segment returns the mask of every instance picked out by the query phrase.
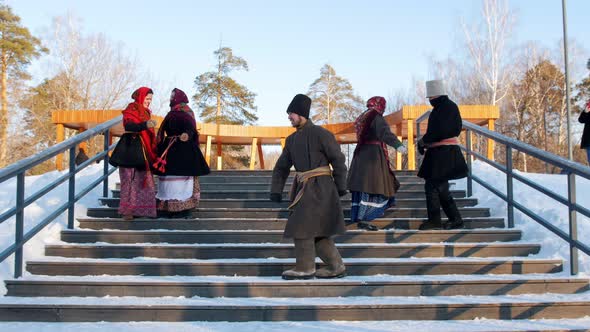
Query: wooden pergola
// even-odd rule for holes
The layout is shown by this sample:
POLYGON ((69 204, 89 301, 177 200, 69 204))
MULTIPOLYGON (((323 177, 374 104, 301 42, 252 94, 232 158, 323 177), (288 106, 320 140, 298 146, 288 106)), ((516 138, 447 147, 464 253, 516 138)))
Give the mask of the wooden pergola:
MULTIPOLYGON (((216 146, 218 159, 217 166, 221 170, 222 145, 236 145, 251 146, 250 153, 250 169, 255 169, 257 154, 261 170, 265 168, 262 150, 262 145, 279 145, 284 146, 286 137, 296 130, 289 126, 259 126, 217 125, 213 123, 197 123, 197 128, 200 134, 199 139, 200 143, 205 144, 205 158, 210 165, 212 146, 216 146)), ((77 130, 81 132, 121 115, 121 110, 57 110, 52 112, 52 121, 56 126, 56 135, 58 143, 64 140, 66 128, 77 130)), ((408 148, 408 170, 416 170, 415 141, 415 120, 425 112, 432 108, 428 105, 411 105, 402 107, 402 109, 384 117, 393 131, 402 140, 407 140, 408 148)), ((499 110, 497 106, 489 105, 460 105, 459 108, 463 119, 481 126, 486 126, 493 131, 495 120, 499 118, 499 110)), ((356 136, 353 122, 322 125, 333 133, 340 144, 356 144, 356 136)), ((487 146, 487 158, 494 160, 494 142, 488 139, 487 146)), ((111 141, 113 136, 120 136, 124 131, 122 123, 111 129, 111 141)), ((63 156, 59 155, 56 160, 56 169, 63 170, 63 156)), ((397 153, 395 166, 399 171, 402 167, 402 160, 401 155, 397 153)), ((422 134, 426 131, 427 121, 423 121, 421 127, 422 134)), ((160 124, 163 119, 158 116, 152 117, 160 124)))

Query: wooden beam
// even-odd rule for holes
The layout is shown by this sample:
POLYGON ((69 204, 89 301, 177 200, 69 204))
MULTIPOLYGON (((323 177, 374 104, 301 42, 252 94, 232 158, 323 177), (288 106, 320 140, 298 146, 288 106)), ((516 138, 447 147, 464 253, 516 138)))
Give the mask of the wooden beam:
POLYGON ((258 142, 258 138, 254 137, 255 138, 252 138, 251 148, 250 161, 249 169, 252 170, 256 169, 255 168, 256 156, 256 151, 258 142))
POLYGON ((408 118, 407 123, 407 136, 408 142, 407 146, 408 152, 407 157, 408 155, 408 170, 415 170, 416 168, 415 142, 414 131, 414 120, 408 118))
POLYGON ((259 159, 260 167, 260 169, 265 169, 264 157, 262 148, 262 144, 259 142, 257 146, 259 159))
MULTIPOLYGON (((59 143, 64 141, 65 135, 65 128, 63 124, 57 124, 56 131, 56 144, 60 144, 59 143)), ((63 163, 63 153, 61 153, 56 156, 56 169, 60 171, 64 170, 63 163)))
MULTIPOLYGON (((494 159, 495 142, 492 139, 488 138, 487 141, 487 157, 488 159, 493 161, 494 159)), ((495 130, 495 120, 493 119, 488 119, 488 128, 491 132, 495 130)))
POLYGON ((205 153, 205 159, 209 167, 210 165, 211 167, 211 150, 212 136, 208 135, 207 137, 205 153))
POLYGON ((217 146, 217 170, 222 170, 222 145, 219 135, 217 138, 216 136, 217 146))
POLYGON ((284 149, 286 142, 286 138, 280 138, 281 148, 284 149))

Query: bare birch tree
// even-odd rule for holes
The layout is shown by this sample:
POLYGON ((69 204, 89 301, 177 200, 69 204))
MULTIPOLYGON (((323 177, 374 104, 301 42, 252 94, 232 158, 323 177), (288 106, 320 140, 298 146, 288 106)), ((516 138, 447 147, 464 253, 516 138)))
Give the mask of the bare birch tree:
POLYGON ((493 105, 497 104, 505 98, 514 79, 509 69, 506 65, 509 58, 508 54, 507 41, 510 39, 515 21, 515 17, 510 9, 506 0, 482 0, 481 20, 471 24, 463 22, 462 27, 465 38, 465 42, 470 54, 470 60, 487 93, 486 102, 493 105))

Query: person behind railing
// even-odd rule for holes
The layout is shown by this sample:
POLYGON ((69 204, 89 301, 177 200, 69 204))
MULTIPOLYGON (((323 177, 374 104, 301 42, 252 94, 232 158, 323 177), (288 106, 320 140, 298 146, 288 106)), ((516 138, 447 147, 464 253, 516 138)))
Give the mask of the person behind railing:
POLYGON ((345 276, 345 268, 342 258, 331 237, 345 232, 344 218, 339 196, 346 195, 346 171, 345 158, 333 134, 324 128, 314 125, 309 118, 311 100, 307 95, 297 94, 287 108, 288 118, 297 131, 288 136, 282 152, 273 169, 270 200, 274 202, 281 202, 283 189, 291 168, 294 164, 297 173, 291 188, 291 197, 290 212, 284 234, 284 238, 293 238, 294 243, 296 264, 295 268, 282 272, 283 279, 336 278, 345 276), (316 271, 315 265, 316 250, 318 256, 328 265, 316 271))
POLYGON ((156 121, 151 119, 151 111, 149 107, 151 103, 153 95, 152 89, 145 87, 141 87, 131 94, 135 102, 130 103, 123 112, 123 123, 126 134, 137 136, 140 140, 141 144, 138 148, 143 150, 134 152, 142 155, 146 166, 133 168, 127 167, 119 167, 120 181, 120 206, 118 212, 122 215, 124 220, 132 220, 135 216, 152 217, 156 217, 156 209, 155 186, 150 167, 155 158, 155 131, 156 121))
POLYGON ((425 189, 428 220, 420 225, 420 230, 439 229, 458 229, 464 226, 462 218, 449 189, 449 180, 462 178, 467 176, 468 170, 465 160, 458 145, 458 138, 462 129, 462 121, 458 106, 447 96, 442 80, 426 81, 427 96, 433 108, 428 120, 427 131, 418 142, 418 152, 425 155, 417 176, 425 179, 425 189), (441 206, 449 219, 443 226, 440 211, 441 206))
POLYGON ((350 223, 357 223, 357 228, 375 231, 379 229, 369 222, 384 215, 385 210, 395 204, 395 195, 400 185, 395 176, 388 154, 387 145, 394 147, 403 154, 407 153, 407 149, 392 131, 382 116, 386 106, 386 100, 382 97, 376 96, 367 100, 367 110, 355 120, 355 126, 357 142, 347 179, 347 187, 352 196, 350 223))
POLYGON ((157 209, 162 215, 166 214, 170 217, 179 218, 185 218, 190 216, 190 210, 197 207, 200 199, 200 189, 198 177, 209 174, 210 170, 199 148, 199 134, 196 128, 194 113, 188 105, 188 97, 182 90, 174 88, 170 98, 170 110, 164 119, 157 134, 158 158, 154 165, 155 172, 158 174, 157 209))
MULTIPOLYGON (((590 165, 590 101, 589 99, 585 105, 584 110, 580 114, 578 120, 579 122, 584 124, 584 128, 580 146, 581 148, 586 150, 587 160, 590 165)), ((590 65, 590 59, 589 62, 590 65)))

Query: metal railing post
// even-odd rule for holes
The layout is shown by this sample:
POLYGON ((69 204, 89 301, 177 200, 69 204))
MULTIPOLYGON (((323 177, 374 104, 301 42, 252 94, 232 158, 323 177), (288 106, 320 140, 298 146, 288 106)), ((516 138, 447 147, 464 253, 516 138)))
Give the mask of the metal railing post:
POLYGON ((571 275, 577 275, 579 271, 578 266, 578 249, 572 245, 572 241, 578 241, 577 230, 577 213, 575 209, 576 197, 576 190, 575 175, 569 171, 568 176, 568 201, 569 205, 568 208, 569 216, 570 254, 570 263, 571 275))
POLYGON ((466 130, 466 147, 467 157, 466 155, 468 169, 467 186, 467 197, 471 197, 473 194, 472 166, 471 155, 471 130, 467 129, 466 130))
POLYGON ((70 147, 69 160, 69 171, 70 179, 69 177, 68 196, 68 216, 67 229, 73 229, 74 225, 75 203, 75 170, 76 166, 75 161, 75 154, 76 146, 70 147))
POLYGON ((508 228, 514 228, 514 216, 513 183, 513 166, 512 149, 510 146, 506 146, 506 170, 507 192, 507 214, 508 228))
MULTIPOLYGON (((22 172, 17 175, 16 209, 16 214, 15 216, 16 220, 15 229, 15 244, 20 244, 23 240, 24 218, 24 205, 25 183, 25 174, 26 173, 22 172)), ((23 256, 23 250, 22 246, 15 250, 14 257, 14 278, 18 278, 22 276, 23 256)))
MULTIPOLYGON (((104 177, 103 186, 103 197, 108 197, 108 180, 109 160, 109 156, 108 152, 107 152, 103 160, 103 174, 105 178, 104 177)), ((104 151, 108 151, 109 147, 110 139, 110 131, 108 128, 104 133, 104 151)))

